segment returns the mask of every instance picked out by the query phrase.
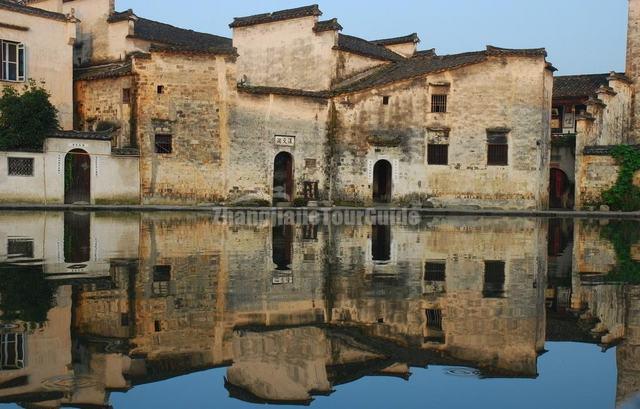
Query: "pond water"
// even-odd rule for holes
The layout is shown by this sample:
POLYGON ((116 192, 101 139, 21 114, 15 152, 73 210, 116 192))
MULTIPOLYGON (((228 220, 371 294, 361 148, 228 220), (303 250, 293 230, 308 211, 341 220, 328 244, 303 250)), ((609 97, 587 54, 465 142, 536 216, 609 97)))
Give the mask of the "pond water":
POLYGON ((0 407, 51 408, 63 407, 164 408, 249 408, 263 404, 325 408, 486 408, 640 408, 640 221, 488 217, 432 217, 355 222, 345 215, 303 218, 292 224, 288 218, 248 218, 246 213, 151 213, 1 212, 0 217, 0 407))

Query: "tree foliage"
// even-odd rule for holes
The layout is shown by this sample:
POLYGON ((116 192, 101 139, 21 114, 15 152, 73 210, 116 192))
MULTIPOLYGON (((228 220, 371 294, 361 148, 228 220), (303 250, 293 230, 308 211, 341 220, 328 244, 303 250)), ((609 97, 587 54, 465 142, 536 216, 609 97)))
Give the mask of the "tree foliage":
POLYGON ((640 284, 640 262, 633 259, 631 250, 633 245, 640 243, 640 222, 624 220, 612 221, 601 230, 601 236, 612 243, 616 253, 617 265, 614 270, 607 275, 607 281, 636 284, 640 284))
POLYGON ((0 149, 32 150, 40 150, 47 135, 59 128, 59 124, 57 116, 57 110, 50 101, 50 95, 47 90, 30 80, 21 93, 9 86, 4 88, 0 97, 0 149))
POLYGON ((616 160, 620 166, 620 170, 616 184, 610 189, 603 193, 602 197, 604 201, 612 210, 631 211, 635 211, 640 210, 640 187, 633 185, 634 174, 640 170, 640 150, 628 145, 620 145, 613 148, 612 155, 616 160))

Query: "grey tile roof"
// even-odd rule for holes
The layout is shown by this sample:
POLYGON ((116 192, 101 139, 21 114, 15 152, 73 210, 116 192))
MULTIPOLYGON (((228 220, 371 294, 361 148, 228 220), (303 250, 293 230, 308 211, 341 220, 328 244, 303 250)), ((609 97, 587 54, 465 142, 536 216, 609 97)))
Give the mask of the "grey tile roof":
POLYGON ((278 95, 296 96, 313 98, 324 99, 330 98, 332 94, 330 91, 310 91, 297 89, 293 89, 281 87, 252 86, 239 84, 238 87, 238 91, 250 94, 265 95, 273 94, 278 95))
POLYGON ((418 37, 417 33, 413 33, 408 35, 404 36, 383 39, 373 40, 371 42, 382 46, 399 44, 412 43, 419 43, 420 41, 419 37, 418 37))
POLYGON ((559 99, 587 98, 596 95, 596 91, 602 86, 608 86, 610 74, 590 74, 588 75, 580 75, 560 76, 554 77, 554 86, 553 99, 559 99))
POLYGON ((97 65, 96 66, 82 67, 74 69, 74 80, 90 80, 107 78, 111 78, 129 75, 132 73, 132 65, 130 59, 128 61, 97 65))
POLYGON ((315 32, 319 32, 335 30, 336 31, 340 31, 344 28, 338 23, 338 21, 335 17, 334 19, 322 21, 318 21, 315 26, 314 29, 315 32))
MULTIPOLYGON (((142 39, 147 41, 160 43, 166 45, 179 47, 183 46, 193 50, 213 50, 232 49, 232 40, 229 38, 180 28, 167 24, 135 16, 134 33, 132 37, 142 39)), ((111 16, 117 20, 120 18, 128 18, 136 15, 130 14, 128 12, 118 13, 111 16)))
POLYGON ((249 26, 268 23, 285 20, 313 16, 320 16, 322 13, 317 5, 311 5, 302 7, 277 11, 273 12, 243 17, 236 17, 229 27, 233 28, 249 26))
POLYGON ((357 37, 343 34, 339 34, 338 39, 338 44, 336 48, 339 50, 361 55, 372 58, 389 61, 403 61, 405 58, 381 46, 357 37))
POLYGON ((62 21, 67 21, 67 18, 64 14, 47 11, 39 8, 22 5, 10 0, 0 0, 0 9, 3 9, 20 13, 32 15, 40 17, 62 21))
POLYGON ((69 139, 88 140, 111 141, 113 136, 110 131, 104 132, 92 132, 70 131, 64 131, 60 130, 52 133, 47 137, 52 138, 60 138, 69 139))
POLYGON ((426 50, 422 50, 416 51, 416 52, 413 57, 413 58, 428 57, 432 57, 437 55, 434 47, 433 49, 426 50))
MULTIPOLYGON (((607 156, 611 155, 612 151, 615 146, 613 145, 600 145, 596 146, 585 146, 583 153, 586 155, 595 156, 607 156)), ((640 145, 632 145, 633 148, 640 151, 640 145)))
POLYGON ((428 53, 418 57, 408 58, 401 58, 390 64, 372 70, 370 74, 355 81, 347 80, 335 87, 334 92, 339 93, 346 93, 366 89, 416 77, 431 73, 454 69, 485 61, 488 57, 497 55, 530 56, 546 56, 546 51, 542 49, 507 49, 488 46, 486 50, 481 51, 439 56, 428 53))

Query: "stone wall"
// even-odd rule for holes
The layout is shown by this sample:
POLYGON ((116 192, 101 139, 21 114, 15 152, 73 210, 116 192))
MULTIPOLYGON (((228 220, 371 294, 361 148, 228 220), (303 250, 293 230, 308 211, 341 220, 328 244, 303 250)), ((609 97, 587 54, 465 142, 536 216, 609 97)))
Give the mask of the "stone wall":
POLYGON ((230 163, 228 177, 228 196, 231 201, 255 198, 271 201, 272 197, 274 177, 274 158, 281 152, 288 152, 293 158, 294 199, 303 196, 303 185, 305 181, 318 183, 319 194, 322 199, 329 200, 329 168, 327 136, 328 116, 328 103, 326 99, 271 95, 255 95, 240 92, 238 96, 237 103, 233 110, 231 126, 233 130, 230 146, 230 163), (284 146, 277 142, 277 135, 294 136, 295 141, 293 146, 284 146))
POLYGON ((74 85, 76 102, 75 107, 74 130, 93 131, 102 123, 106 126, 112 123, 115 127, 113 145, 117 147, 131 146, 135 139, 135 135, 132 135, 132 125, 134 121, 132 106, 135 93, 135 79, 130 76, 84 81, 76 81, 74 85), (124 97, 125 88, 129 93, 129 100, 125 102, 124 97))
POLYGON ((482 207, 521 208, 545 208, 547 201, 549 132, 548 115, 551 102, 550 81, 551 73, 545 70, 543 58, 490 58, 487 62, 356 93, 337 99, 335 105, 336 114, 335 151, 334 200, 370 203, 372 196, 372 168, 378 160, 387 159, 393 166, 393 199, 397 201, 409 195, 429 196, 439 206, 474 205, 482 207), (487 131, 492 128, 509 128, 509 166, 487 166, 487 131), (436 129, 449 129, 449 166, 435 166, 426 164, 426 145, 436 129), (448 113, 431 113, 431 94, 437 91, 432 84, 448 83, 448 113), (380 136, 398 140, 394 147, 367 142, 370 138, 380 136), (389 105, 383 105, 383 96, 389 96, 389 105))
POLYGON ((218 202, 225 196, 227 183, 226 176, 227 161, 229 157, 229 105, 235 94, 235 74, 232 56, 182 53, 154 53, 147 58, 134 58, 134 70, 138 77, 137 92, 137 138, 141 153, 141 187, 144 203, 178 203, 185 204, 218 202), (172 139, 172 152, 168 154, 155 153, 155 135, 170 135, 172 139))
POLYGON ((577 155, 576 184, 576 209, 583 209, 589 206, 597 206, 603 203, 602 198, 602 194, 615 185, 618 177, 619 167, 615 159, 608 155, 586 155, 582 153, 577 155))

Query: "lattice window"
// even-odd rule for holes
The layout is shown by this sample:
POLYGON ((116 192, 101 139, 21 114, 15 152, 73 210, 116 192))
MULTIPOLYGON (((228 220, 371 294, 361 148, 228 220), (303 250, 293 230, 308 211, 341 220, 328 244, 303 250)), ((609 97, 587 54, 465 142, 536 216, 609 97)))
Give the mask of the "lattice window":
POLYGON ((13 370, 22 369, 25 367, 26 355, 26 336, 22 333, 9 333, 5 334, 0 334, 0 370, 13 370))
POLYGON ((445 144, 428 144, 428 156, 427 160, 429 165, 448 165, 448 150, 449 146, 445 144))
POLYGON ((155 135, 155 152, 161 154, 172 154, 172 135, 155 135))
POLYGON ((440 94, 434 94, 436 95, 432 95, 431 102, 431 112, 434 113, 446 113, 447 111, 447 103, 448 97, 445 93, 444 95, 440 94))
POLYGON ((165 297, 170 295, 171 268, 172 266, 166 265, 158 265, 154 266, 153 273, 152 292, 154 296, 159 297, 165 297))
POLYGON ((509 152, 508 145, 508 138, 507 133, 501 132, 490 132, 488 135, 488 149, 487 164, 490 166, 507 166, 509 162, 508 157, 509 152))
POLYGON ((11 176, 28 176, 26 177, 34 176, 34 158, 24 158, 8 157, 8 175, 11 176))
POLYGON ((20 82, 25 81, 26 77, 26 53, 24 44, 4 40, 0 40, 0 53, 1 57, 0 64, 0 80, 20 82))

